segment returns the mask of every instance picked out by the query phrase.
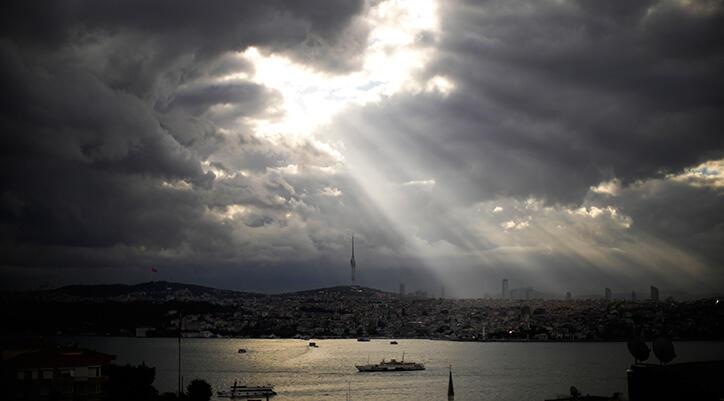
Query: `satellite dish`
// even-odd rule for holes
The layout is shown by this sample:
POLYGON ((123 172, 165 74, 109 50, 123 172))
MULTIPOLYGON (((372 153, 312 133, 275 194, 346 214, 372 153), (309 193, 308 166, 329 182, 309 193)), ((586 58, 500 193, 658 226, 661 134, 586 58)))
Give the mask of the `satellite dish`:
POLYGON ((676 356, 675 350, 672 342, 668 338, 662 337, 658 337, 653 344, 653 351, 658 360, 663 364, 668 363, 673 360, 676 356))
POLYGON ((647 360, 650 355, 650 350, 646 343, 639 337, 629 339, 627 346, 629 351, 634 358, 636 362, 642 362, 647 360))

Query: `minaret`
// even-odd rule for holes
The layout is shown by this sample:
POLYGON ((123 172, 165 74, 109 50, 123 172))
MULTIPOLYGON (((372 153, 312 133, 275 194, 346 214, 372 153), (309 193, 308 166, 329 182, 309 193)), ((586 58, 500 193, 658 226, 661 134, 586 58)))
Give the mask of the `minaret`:
POLYGON ((355 280, 355 275, 356 263, 354 253, 354 236, 352 236, 352 253, 350 261, 351 271, 351 281, 354 286, 355 280))
POLYGON ((449 374, 448 393, 448 401, 454 401, 454 392, 453 381, 452 377, 451 366, 450 367, 449 374))

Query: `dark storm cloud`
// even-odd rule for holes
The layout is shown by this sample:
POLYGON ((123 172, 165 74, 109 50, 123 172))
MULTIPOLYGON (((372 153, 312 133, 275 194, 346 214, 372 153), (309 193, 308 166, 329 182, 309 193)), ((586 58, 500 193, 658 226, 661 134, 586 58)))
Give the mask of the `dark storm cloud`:
POLYGON ((86 35, 111 36, 124 33, 137 35, 139 43, 157 40, 165 46, 178 51, 192 49, 207 56, 230 50, 242 50, 249 46, 268 46, 279 49, 289 48, 304 42, 310 34, 324 39, 333 44, 337 35, 348 27, 350 20, 362 10, 364 3, 358 0, 343 1, 321 0, 303 2, 278 0, 274 1, 233 1, 225 0, 205 2, 164 0, 151 2, 141 1, 60 1, 51 3, 32 1, 12 1, 5 5, 2 20, 2 35, 40 48, 51 48, 95 39, 86 35))
MULTIPOLYGON (((352 47, 347 40, 365 41, 367 27, 353 19, 365 9, 362 1, 320 1, 300 3, 295 1, 241 2, 133 2, 93 1, 53 2, 21 1, 5 3, 0 21, 0 89, 3 93, 0 121, 3 133, 0 143, 1 162, 0 227, 4 266, 84 267, 103 266, 134 266, 168 260, 191 263, 203 257, 212 263, 246 252, 235 249, 232 224, 214 217, 213 211, 223 212, 227 205, 243 202, 271 209, 270 214, 251 214, 242 220, 249 228, 268 226, 284 207, 268 200, 290 197, 286 186, 254 183, 224 198, 223 186, 215 184, 215 174, 203 166, 210 155, 226 148, 239 150, 234 167, 258 170, 285 165, 290 149, 279 151, 272 144, 249 137, 247 127, 237 123, 235 132, 222 133, 219 128, 230 125, 236 118, 258 116, 280 99, 278 94, 262 86, 243 81, 229 84, 214 83, 214 79, 230 73, 253 72, 252 65, 228 54, 253 46, 294 56, 315 37, 317 48, 343 46, 336 50, 325 50, 307 62, 314 68, 355 68, 354 63, 340 63, 324 58, 344 56, 352 47), (223 112, 214 111, 214 106, 223 106, 223 112), (252 191, 263 186, 266 192, 252 191)), ((209 165, 223 171, 223 165, 212 161, 209 165)))
POLYGON ((658 179, 638 183, 622 190, 615 196, 593 195, 589 198, 590 203, 615 205, 620 211, 633 219, 633 230, 648 234, 693 253, 709 261, 715 266, 724 266, 724 254, 721 250, 721 245, 724 241, 724 208, 722 204, 724 197, 724 188, 694 185, 690 182, 668 179, 658 179))
POLYGON ((170 108, 182 108, 192 115, 198 116, 208 111, 210 107, 215 105, 234 106, 230 112, 224 114, 224 119, 259 114, 275 100, 275 95, 261 86, 250 83, 236 83, 232 84, 221 84, 195 85, 191 87, 179 89, 168 106, 170 108))
POLYGON ((451 1, 441 4, 441 30, 420 46, 434 46, 436 54, 422 74, 422 80, 442 75, 456 85, 449 94, 434 90, 423 93, 399 94, 338 117, 335 132, 343 135, 350 165, 371 167, 393 183, 430 179, 436 182, 423 196, 411 195, 399 202, 419 230, 416 235, 434 245, 442 241, 455 245, 462 255, 474 249, 482 251, 463 264, 483 266, 486 271, 499 271, 501 266, 512 266, 508 274, 519 274, 531 283, 541 281, 540 274, 526 270, 531 266, 551 274, 555 286, 562 280, 574 288, 608 276, 611 283, 638 282, 640 286, 656 278, 670 286, 721 279, 722 252, 719 245, 724 235, 720 187, 690 185, 666 177, 707 160, 724 157, 724 78, 724 8, 721 2, 636 1, 632 2, 564 1, 451 1), (597 198, 590 188, 617 177, 625 188, 618 197, 597 198), (531 198, 541 200, 554 211, 526 210, 509 215, 508 202, 531 198), (482 204, 492 209, 498 199, 507 212, 482 218, 469 212, 482 204), (534 250, 493 257, 520 245, 534 250), (700 275, 686 276, 697 268, 700 275))
POLYGON ((578 203, 591 185, 616 176, 627 182, 677 171, 696 163, 721 156, 724 145, 721 129, 724 125, 724 82, 719 71, 724 70, 724 13, 720 2, 679 3, 650 1, 606 2, 450 1, 441 6, 441 31, 438 38, 438 57, 427 70, 427 76, 443 75, 450 78, 458 88, 447 97, 403 95, 361 111, 358 117, 345 117, 343 132, 355 131, 349 140, 366 150, 379 145, 376 132, 396 133, 385 137, 386 146, 404 149, 411 165, 427 166, 439 184, 471 201, 496 196, 539 196, 554 202, 578 203))
MULTIPOLYGON (((439 4, 440 29, 425 31, 413 45, 430 52, 430 61, 414 78, 422 82, 439 75, 454 83, 452 91, 403 92, 343 112, 313 138, 265 138, 254 134, 255 121, 275 122, 283 116, 283 94, 243 76, 253 76, 255 65, 237 53, 253 45, 263 54, 283 55, 331 77, 362 66, 370 19, 359 17, 375 2, 349 1, 135 1, 10 2, 0 17, 0 180, 0 265, 27 278, 19 269, 61 267, 70 272, 94 268, 123 268, 143 279, 146 265, 179 270, 179 276, 201 281, 248 275, 263 281, 258 288, 291 288, 312 282, 330 283, 347 274, 350 234, 358 237, 359 267, 371 270, 368 285, 386 281, 382 268, 435 281, 436 271, 411 255, 434 255, 424 262, 460 268, 472 284, 481 265, 494 275, 519 274, 519 281, 536 279, 531 265, 571 287, 590 280, 625 280, 612 261, 631 267, 630 276, 679 278, 665 271, 647 272, 646 245, 668 258, 664 244, 703 260, 705 269, 721 264, 722 216, 720 187, 678 180, 666 175, 724 155, 724 79, 724 12, 721 2, 625 1, 444 1, 439 4), (590 188, 615 177, 624 184, 617 195, 598 194, 590 188)), ((479 288, 463 283, 472 296, 479 288)))

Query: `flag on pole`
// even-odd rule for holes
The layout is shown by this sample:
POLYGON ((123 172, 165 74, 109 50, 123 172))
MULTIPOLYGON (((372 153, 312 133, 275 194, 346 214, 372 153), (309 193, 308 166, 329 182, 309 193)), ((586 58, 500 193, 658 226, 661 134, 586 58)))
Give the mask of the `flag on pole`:
POLYGON ((151 269, 151 272, 156 273, 159 271, 154 267, 149 268, 151 269))

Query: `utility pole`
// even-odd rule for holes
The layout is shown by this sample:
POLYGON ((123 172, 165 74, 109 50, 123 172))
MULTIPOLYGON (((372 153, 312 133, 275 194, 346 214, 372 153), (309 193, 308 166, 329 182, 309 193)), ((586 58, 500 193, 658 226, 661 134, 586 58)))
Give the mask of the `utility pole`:
POLYGON ((178 315, 179 313, 178 336, 178 386, 177 397, 180 398, 182 393, 182 387, 181 364, 181 348, 182 326, 182 313, 179 308, 178 315))

